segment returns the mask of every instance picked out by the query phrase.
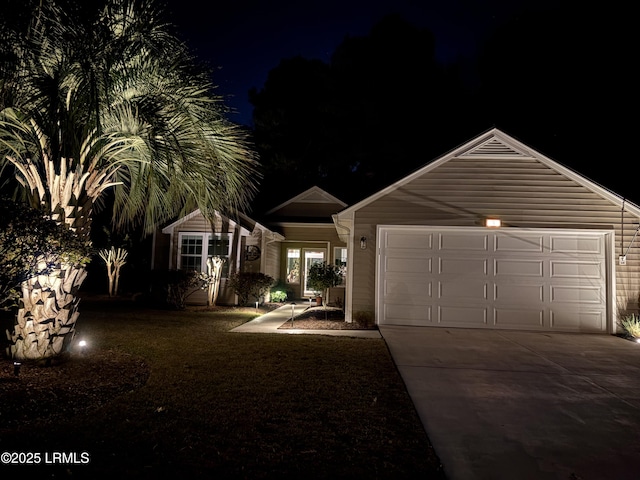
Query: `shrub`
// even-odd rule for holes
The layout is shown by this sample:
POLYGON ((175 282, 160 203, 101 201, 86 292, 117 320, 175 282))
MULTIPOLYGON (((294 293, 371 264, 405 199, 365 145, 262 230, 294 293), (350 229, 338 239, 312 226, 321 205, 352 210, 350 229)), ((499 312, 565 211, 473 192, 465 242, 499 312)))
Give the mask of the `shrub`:
POLYGON ((263 273, 255 272, 237 272, 229 276, 227 283, 227 287, 231 288, 238 296, 240 305, 248 305, 250 298, 255 298, 255 301, 261 302, 261 299, 275 282, 274 278, 263 273))
POLYGON ((272 302, 283 302, 287 300, 291 296, 292 298, 293 293, 288 285, 281 281, 279 281, 271 287, 270 292, 270 298, 272 302))
POLYGON ((91 248, 88 242, 81 238, 65 225, 59 225, 54 221, 43 216, 42 212, 6 198, 0 198, 0 308, 7 309, 14 305, 15 301, 20 295, 20 283, 37 275, 47 275, 52 272, 56 265, 62 262, 77 265, 85 265, 90 261, 91 248))
POLYGON ((152 272, 152 295, 156 301, 164 302, 167 307, 180 310, 185 308, 187 298, 196 291, 200 289, 202 282, 198 271, 171 270, 157 270, 152 272))
POLYGON ((640 315, 631 314, 625 316, 620 322, 622 327, 628 335, 634 338, 640 338, 640 315))

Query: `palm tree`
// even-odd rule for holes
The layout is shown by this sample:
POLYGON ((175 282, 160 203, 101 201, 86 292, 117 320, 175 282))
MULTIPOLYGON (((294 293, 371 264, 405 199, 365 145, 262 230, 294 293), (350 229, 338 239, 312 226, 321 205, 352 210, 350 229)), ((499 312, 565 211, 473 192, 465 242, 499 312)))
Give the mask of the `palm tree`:
MULTIPOLYGON (((172 33, 170 25, 163 21, 163 12, 150 0, 109 0, 93 19, 86 19, 47 0, 34 10, 28 30, 3 32, 0 48, 0 168, 11 169, 29 201, 59 223, 65 223, 80 236, 88 237, 94 207, 108 191, 113 193, 115 228, 140 223, 149 233, 161 222, 199 207, 206 216, 217 210, 229 214, 245 208, 255 193, 257 161, 246 130, 226 120, 223 101, 215 95, 208 71, 200 68, 184 44, 172 33)), ((23 306, 18 313, 12 351, 15 358, 50 358, 64 351, 73 337, 77 311, 77 291, 86 274, 82 265, 60 265, 57 281, 31 281, 23 286, 23 306)))

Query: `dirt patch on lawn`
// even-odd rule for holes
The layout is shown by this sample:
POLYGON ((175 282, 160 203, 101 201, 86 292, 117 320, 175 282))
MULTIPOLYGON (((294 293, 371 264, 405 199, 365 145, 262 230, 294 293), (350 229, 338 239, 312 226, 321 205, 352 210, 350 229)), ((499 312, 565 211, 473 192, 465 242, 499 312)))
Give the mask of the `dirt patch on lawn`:
POLYGON ((375 330, 377 326, 358 322, 359 321, 346 322, 344 312, 341 308, 329 307, 310 307, 293 319, 293 323, 290 319, 278 328, 281 329, 302 329, 335 330, 375 330))

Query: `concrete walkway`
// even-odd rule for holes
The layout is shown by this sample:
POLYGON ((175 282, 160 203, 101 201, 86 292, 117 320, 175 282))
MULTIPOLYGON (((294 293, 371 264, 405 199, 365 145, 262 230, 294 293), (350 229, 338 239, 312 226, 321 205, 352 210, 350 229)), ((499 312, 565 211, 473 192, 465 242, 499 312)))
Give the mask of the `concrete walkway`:
POLYGON ((231 332, 250 333, 269 333, 292 334, 310 334, 353 337, 364 338, 381 338, 379 330, 332 330, 328 329, 322 330, 300 329, 279 329, 279 327, 286 322, 291 320, 293 310, 295 327, 295 316, 299 315, 311 305, 307 302, 301 303, 287 304, 252 320, 231 330, 231 332))

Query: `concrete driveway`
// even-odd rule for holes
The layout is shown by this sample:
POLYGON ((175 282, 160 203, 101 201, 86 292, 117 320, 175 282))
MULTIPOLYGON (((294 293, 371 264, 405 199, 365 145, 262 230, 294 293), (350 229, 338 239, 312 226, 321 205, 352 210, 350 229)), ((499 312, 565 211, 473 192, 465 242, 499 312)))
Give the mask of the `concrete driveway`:
POLYGON ((451 480, 486 479, 490 480, 561 479, 571 480, 604 479, 619 480, 640 478, 640 344, 609 335, 542 333, 420 327, 381 326, 380 330, 408 389, 429 437, 451 480))

